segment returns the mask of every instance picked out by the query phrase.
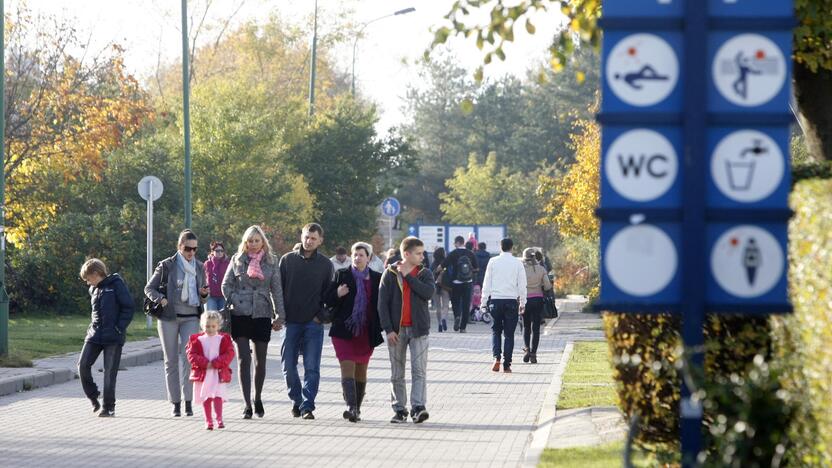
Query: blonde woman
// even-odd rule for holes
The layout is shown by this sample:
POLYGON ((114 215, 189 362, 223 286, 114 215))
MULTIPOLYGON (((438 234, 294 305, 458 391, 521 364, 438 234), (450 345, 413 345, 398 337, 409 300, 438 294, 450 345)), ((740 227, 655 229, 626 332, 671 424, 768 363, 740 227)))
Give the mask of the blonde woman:
POLYGON ((279 330, 282 326, 282 319, 285 315, 281 279, 277 259, 272 255, 269 243, 262 229, 256 225, 248 228, 243 235, 237 253, 232 257, 222 283, 222 292, 231 309, 231 335, 237 347, 239 383, 245 404, 242 417, 249 420, 255 412, 261 419, 265 414, 262 399, 262 390, 265 379, 267 349, 272 330, 279 330), (254 387, 254 410, 251 403, 251 342, 254 347, 254 387))

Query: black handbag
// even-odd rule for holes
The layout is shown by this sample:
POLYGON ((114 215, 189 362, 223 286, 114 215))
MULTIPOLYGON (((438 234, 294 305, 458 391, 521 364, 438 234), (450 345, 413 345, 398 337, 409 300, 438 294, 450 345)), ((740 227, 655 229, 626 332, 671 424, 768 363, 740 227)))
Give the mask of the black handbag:
POLYGON ((558 318, 558 312, 555 299, 554 292, 552 290, 544 292, 543 305, 543 318, 548 319, 558 318))
MULTIPOLYGON (((144 302, 144 308, 145 314, 153 317, 159 319, 162 315, 164 311, 164 306, 159 302, 153 301, 145 295, 144 302)), ((166 299, 167 289, 168 273, 166 265, 164 262, 160 262, 162 267, 162 271, 158 290, 166 299)))

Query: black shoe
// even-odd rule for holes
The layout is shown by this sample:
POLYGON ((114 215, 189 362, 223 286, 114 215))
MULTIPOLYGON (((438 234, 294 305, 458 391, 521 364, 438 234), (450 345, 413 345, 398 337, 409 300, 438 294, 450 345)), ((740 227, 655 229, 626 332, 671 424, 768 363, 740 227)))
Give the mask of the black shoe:
POLYGON ((441 323, 439 324, 438 325, 438 332, 443 332, 443 328, 441 323))
POLYGON ((291 413, 293 417, 297 418, 301 416, 301 412, 298 406, 294 404, 291 410, 291 413))
POLYGON ((97 413, 100 409, 101 408, 101 404, 99 402, 97 397, 93 398, 90 398, 90 400, 92 404, 93 409, 93 413, 97 413))
POLYGON ((114 410, 112 409, 103 409, 98 413, 98 417, 114 417, 115 415, 114 410))
POLYGON ((360 411, 366 392, 366 388, 367 382, 362 382, 356 381, 356 405, 357 421, 361 420, 360 416, 361 412, 360 411))
POLYGON ((173 403, 173 407, 171 415, 174 417, 181 417, 181 403, 173 403))
POLYGON ((417 407, 412 410, 411 415, 413 422, 417 424, 421 423, 425 421, 429 418, 429 414, 425 407, 417 407))
POLYGON ((460 327, 460 321, 459 317, 455 317, 454 322, 454 331, 459 331, 460 327))
POLYGON ((448 327, 447 328, 447 323, 446 319, 442 319, 441 322, 443 330, 443 331, 447 331, 448 327))
POLYGON ((528 363, 530 360, 531 355, 529 349, 527 348, 523 348, 524 353, 523 357, 523 361, 524 363, 528 363))
POLYGON ((532 364, 536 364, 538 363, 536 355, 536 353, 532 353, 530 356, 530 360, 532 364))
POLYGON ((186 401, 185 404, 185 415, 188 416, 193 416, 193 412, 192 405, 191 401, 186 401))
POLYGON ((244 407, 243 416, 242 414, 243 419, 252 419, 253 411, 252 412, 252 408, 249 404, 244 407))
POLYGON ((407 422, 408 412, 405 410, 401 411, 397 411, 391 419, 390 422, 393 423, 405 423, 407 422))
POLYGON ((459 330, 459 333, 467 333, 466 329, 463 328, 459 330))
POLYGON ((263 404, 261 400, 255 400, 254 403, 254 411, 256 415, 260 418, 264 417, 265 412, 264 409, 263 404))
POLYGON ((304 410, 303 412, 302 410, 301 418, 304 419, 309 420, 313 420, 316 418, 315 417, 312 411, 308 410, 304 410))

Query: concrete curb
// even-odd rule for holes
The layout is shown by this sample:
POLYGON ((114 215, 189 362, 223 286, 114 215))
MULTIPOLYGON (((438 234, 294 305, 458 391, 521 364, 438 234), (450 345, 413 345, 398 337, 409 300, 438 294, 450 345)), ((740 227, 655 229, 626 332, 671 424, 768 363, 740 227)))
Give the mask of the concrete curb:
MULTIPOLYGON (((0 368, 0 396, 3 396, 62 383, 78 378, 77 369, 77 363, 80 353, 71 353, 63 355, 50 357, 35 361, 34 368, 0 368)), ((143 341, 128 342, 124 347, 121 360, 121 367, 133 367, 145 365, 162 359, 163 355, 159 338, 151 338, 143 341)), ((98 362, 97 370, 101 365, 101 357, 98 362)))
POLYGON ((533 433, 531 442, 526 451, 522 466, 529 468, 535 468, 539 464, 542 454, 547 446, 549 438, 556 417, 557 409, 557 404, 562 386, 562 378, 565 371, 575 343, 571 341, 566 344, 560 361, 554 372, 552 380, 549 387, 546 392, 543 404, 537 420, 537 428, 533 433))

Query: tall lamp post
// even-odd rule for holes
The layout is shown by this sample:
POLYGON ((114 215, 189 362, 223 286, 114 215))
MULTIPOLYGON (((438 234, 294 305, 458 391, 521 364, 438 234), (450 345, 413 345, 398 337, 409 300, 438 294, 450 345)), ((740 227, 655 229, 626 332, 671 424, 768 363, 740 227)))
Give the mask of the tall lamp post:
POLYGON ((5 174, 4 170, 5 142, 5 62, 4 58, 5 52, 4 34, 5 30, 4 1, 0 0, 0 356, 5 356, 9 354, 8 338, 9 324, 9 299, 5 285, 5 252, 6 248, 5 239, 5 174))
POLYGON ((315 93, 316 67, 316 54, 317 32, 317 14, 318 10, 317 5, 317 0, 315 0, 314 7, 313 33, 311 47, 310 76, 309 105, 308 114, 310 118, 314 115, 315 93))
POLYGON ((187 20, 187 0, 182 0, 181 4, 182 24, 182 44, 183 56, 182 60, 183 90, 183 110, 184 132, 184 196, 185 228, 191 228, 192 220, 191 181, 192 174, 191 169, 190 121, 189 110, 189 54, 187 20))
POLYGON ((352 80, 351 91, 353 98, 355 95, 355 63, 357 42, 365 28, 370 24, 383 19, 394 16, 407 14, 415 11, 415 7, 409 7, 395 12, 393 13, 376 18, 363 24, 356 34, 353 47, 352 66, 352 80))

